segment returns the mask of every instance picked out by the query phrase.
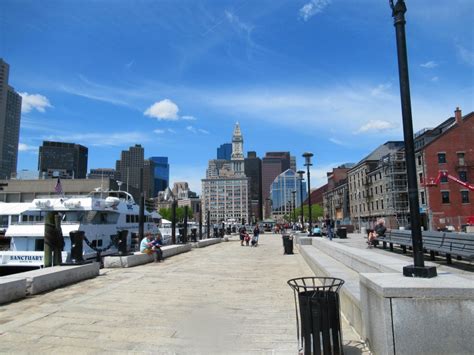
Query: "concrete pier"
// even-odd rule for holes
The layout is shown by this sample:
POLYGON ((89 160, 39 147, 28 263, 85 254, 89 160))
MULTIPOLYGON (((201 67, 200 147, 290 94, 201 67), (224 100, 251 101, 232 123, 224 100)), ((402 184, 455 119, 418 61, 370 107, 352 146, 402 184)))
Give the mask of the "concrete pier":
MULTIPOLYGON (((286 283, 290 278, 314 275, 296 249, 294 255, 283 255, 281 235, 262 234, 258 248, 242 247, 236 236, 228 242, 200 248, 166 259, 164 263, 152 263, 124 269, 102 269, 100 276, 80 283, 5 305, 1 308, 0 337, 0 352, 68 353, 87 352, 92 353, 117 352, 173 354, 297 354, 298 350, 293 292, 286 283)), ((368 353, 353 330, 344 321, 343 326, 345 353, 351 355, 368 353)))

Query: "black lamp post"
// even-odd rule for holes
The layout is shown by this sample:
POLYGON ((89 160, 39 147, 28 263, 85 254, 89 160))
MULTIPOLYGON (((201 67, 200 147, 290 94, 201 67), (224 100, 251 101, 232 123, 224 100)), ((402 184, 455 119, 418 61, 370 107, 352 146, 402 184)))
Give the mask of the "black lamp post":
POLYGON ((172 240, 172 244, 176 244, 176 214, 177 202, 175 198, 173 198, 172 205, 172 234, 171 238, 172 240))
POLYGON ((435 267, 428 267, 424 265, 422 238, 419 207, 414 144, 409 80, 405 28, 405 13, 407 10, 404 0, 398 0, 394 6, 394 0, 389 0, 396 30, 396 36, 398 60, 401 103, 405 150, 405 155, 407 170, 408 193, 410 212, 410 219, 413 249, 414 265, 408 265, 403 268, 403 272, 404 276, 429 278, 437 276, 437 272, 435 267))
POLYGON ((202 240, 202 229, 203 225, 202 216, 202 202, 200 202, 199 205, 199 240, 202 240))
POLYGON ((293 201, 293 222, 296 223, 296 192, 298 191, 294 190, 292 192, 291 190, 293 201))
POLYGON ((311 158, 313 157, 313 153, 309 152, 305 152, 302 156, 305 158, 305 162, 304 166, 308 167, 307 168, 307 173, 308 179, 307 177, 308 192, 308 196, 309 216, 309 234, 311 237, 312 233, 312 219, 311 200, 310 179, 310 166, 312 166, 311 158))
POLYGON ((296 172, 299 176, 300 186, 300 202, 301 214, 301 218, 302 230, 304 230, 304 221, 303 200, 303 186, 302 181, 303 183, 303 176, 305 173, 304 171, 300 170, 296 172))

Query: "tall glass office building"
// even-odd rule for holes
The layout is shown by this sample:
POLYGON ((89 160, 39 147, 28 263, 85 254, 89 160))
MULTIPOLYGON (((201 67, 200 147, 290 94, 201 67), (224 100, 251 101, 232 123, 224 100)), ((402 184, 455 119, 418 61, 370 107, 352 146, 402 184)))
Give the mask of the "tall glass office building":
POLYGON ((158 192, 163 191, 169 186, 169 168, 168 157, 152 157, 148 159, 153 161, 155 165, 154 172, 154 195, 152 196, 157 196, 158 192))
MULTIPOLYGON (((293 218, 293 211, 296 205, 296 209, 302 204, 301 197, 300 181, 297 174, 294 170, 288 169, 276 177, 272 183, 270 192, 272 208, 272 214, 275 218, 282 217, 286 215, 293 218), (292 191, 296 191, 295 197, 295 201, 293 201, 293 195, 292 191)), ((304 179, 302 183, 303 189, 303 201, 307 198, 306 184, 304 179)))
POLYGON ((230 160, 231 160, 232 148, 232 144, 230 143, 224 143, 218 148, 217 149, 217 159, 230 160))

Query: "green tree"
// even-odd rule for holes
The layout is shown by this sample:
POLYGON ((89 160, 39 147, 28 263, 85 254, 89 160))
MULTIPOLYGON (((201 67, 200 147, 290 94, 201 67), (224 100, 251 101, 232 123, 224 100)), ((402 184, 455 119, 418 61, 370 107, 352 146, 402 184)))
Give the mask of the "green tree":
POLYGON ((162 208, 159 210, 159 214, 160 214, 162 218, 169 220, 173 219, 172 218, 172 209, 170 208, 162 208))
MULTIPOLYGON (((172 208, 160 208, 159 213, 162 217, 163 218, 171 221, 172 219, 172 208)), ((176 210, 176 221, 179 222, 183 222, 184 220, 185 211, 185 207, 177 207, 176 210)), ((188 220, 192 218, 193 217, 193 213, 192 209, 188 206, 188 220)))
MULTIPOLYGON (((317 221, 321 217, 323 217, 323 207, 318 204, 312 204, 311 207, 312 220, 313 222, 317 221)), ((309 221, 309 205, 304 205, 303 208, 303 213, 305 221, 309 221)), ((300 219, 301 213, 301 207, 300 207, 296 209, 296 214, 298 219, 300 219)))

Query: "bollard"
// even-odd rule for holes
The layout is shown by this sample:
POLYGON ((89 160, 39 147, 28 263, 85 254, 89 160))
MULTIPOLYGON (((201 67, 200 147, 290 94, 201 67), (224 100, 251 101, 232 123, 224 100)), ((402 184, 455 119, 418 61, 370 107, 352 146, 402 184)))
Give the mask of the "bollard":
POLYGON ((193 228, 192 230, 191 228, 191 237, 193 242, 197 242, 197 229, 193 228))
POLYGON ((129 230, 120 230, 122 231, 118 231, 118 251, 119 255, 128 255, 127 241, 128 231, 129 230))
POLYGON ((75 231, 71 231, 69 234, 71 242, 71 259, 73 264, 79 264, 84 262, 83 255, 83 243, 85 232, 76 230, 75 231))

